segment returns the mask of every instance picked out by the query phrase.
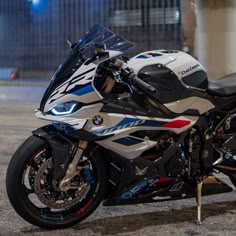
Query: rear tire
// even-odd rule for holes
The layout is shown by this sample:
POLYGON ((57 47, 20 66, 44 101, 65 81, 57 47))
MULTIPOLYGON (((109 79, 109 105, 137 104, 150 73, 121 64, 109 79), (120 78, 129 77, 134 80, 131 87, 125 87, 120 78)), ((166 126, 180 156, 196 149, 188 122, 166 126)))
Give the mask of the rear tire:
MULTIPOLYGON (((43 228, 50 229, 67 228, 87 218, 100 204, 107 192, 107 176, 105 171, 105 158, 100 156, 97 152, 88 157, 92 164, 92 170, 96 180, 93 184, 89 185, 89 189, 84 198, 68 209, 62 209, 62 211, 56 211, 48 207, 40 208, 34 204, 30 198, 31 194, 36 198, 37 194, 33 193, 34 189, 33 184, 31 184, 31 188, 26 186, 23 180, 24 179, 28 168, 32 168, 32 164, 36 155, 47 155, 49 159, 51 151, 49 145, 43 140, 35 136, 31 136, 20 146, 13 156, 8 167, 6 179, 6 187, 8 196, 11 203, 16 212, 25 220, 34 225, 43 228), (99 158, 95 158, 99 156, 99 158)), ((33 170, 35 176, 37 175, 37 171, 33 170)), ((28 178, 30 183, 29 176, 28 178)))

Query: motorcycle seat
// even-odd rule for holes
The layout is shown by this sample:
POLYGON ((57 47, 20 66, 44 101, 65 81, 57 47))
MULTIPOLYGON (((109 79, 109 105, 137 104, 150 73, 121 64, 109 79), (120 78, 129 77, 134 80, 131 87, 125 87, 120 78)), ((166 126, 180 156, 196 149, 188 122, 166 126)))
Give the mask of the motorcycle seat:
POLYGON ((217 80, 212 81, 208 81, 208 94, 222 97, 236 95, 236 73, 232 73, 232 74, 227 75, 217 80))

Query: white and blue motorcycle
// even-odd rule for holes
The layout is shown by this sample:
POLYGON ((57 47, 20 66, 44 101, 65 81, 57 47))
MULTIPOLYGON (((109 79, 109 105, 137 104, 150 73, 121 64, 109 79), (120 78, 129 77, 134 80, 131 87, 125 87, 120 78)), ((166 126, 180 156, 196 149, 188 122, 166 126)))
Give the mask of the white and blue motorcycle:
MULTIPOLYGON (((179 51, 157 50, 142 53, 130 59, 121 54, 135 45, 99 25, 96 25, 75 44, 68 41, 71 48, 71 53, 63 64, 59 67, 48 86, 36 115, 40 119, 52 121, 50 125, 39 128, 16 151, 8 167, 6 183, 8 196, 12 205, 18 214, 27 221, 37 226, 50 229, 68 227, 73 225, 88 217, 103 201, 104 206, 172 200, 197 196, 198 208, 198 222, 201 222, 201 195, 223 192, 213 187, 210 191, 202 190, 203 180, 215 172, 221 172, 229 176, 235 186, 236 183, 236 75, 229 75, 216 81, 208 81, 206 72, 199 62, 189 55, 179 51)), ((233 189, 216 180, 220 187, 225 186, 224 191, 229 191, 233 189)))

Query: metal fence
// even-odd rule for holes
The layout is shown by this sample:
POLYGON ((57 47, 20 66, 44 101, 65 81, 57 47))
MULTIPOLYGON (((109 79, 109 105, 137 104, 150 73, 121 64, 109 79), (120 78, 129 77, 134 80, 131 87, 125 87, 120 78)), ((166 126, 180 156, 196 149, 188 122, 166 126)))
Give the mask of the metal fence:
POLYGON ((96 23, 102 24, 111 30, 121 35, 136 44, 136 47, 129 52, 128 56, 147 50, 162 48, 171 49, 177 49, 181 47, 181 0, 0 0, 0 67, 16 67, 22 70, 54 70, 63 59, 69 50, 65 42, 66 37, 76 42, 86 31, 96 23))

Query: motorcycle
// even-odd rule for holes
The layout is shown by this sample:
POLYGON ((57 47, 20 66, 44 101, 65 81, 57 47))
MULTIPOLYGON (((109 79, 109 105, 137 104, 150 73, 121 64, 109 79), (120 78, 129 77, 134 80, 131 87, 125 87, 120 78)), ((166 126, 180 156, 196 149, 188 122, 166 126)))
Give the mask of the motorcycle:
POLYGON ((104 206, 120 205, 164 201, 196 197, 197 201, 197 222, 201 224, 201 196, 231 191, 232 187, 225 184, 219 179, 213 180, 225 190, 219 191, 215 188, 208 189, 202 188, 204 180, 219 172, 228 176, 236 187, 236 74, 229 75, 215 81, 208 81, 207 74, 202 65, 188 54, 175 50, 154 50, 141 53, 129 59, 121 54, 132 48, 134 44, 100 25, 94 25, 76 44, 68 41, 71 51, 68 57, 59 67, 50 81, 36 114, 39 119, 51 121, 50 124, 33 131, 31 136, 20 146, 13 156, 8 167, 6 181, 7 193, 12 206, 21 217, 33 225, 48 229, 69 227, 85 219, 103 202, 104 206))

